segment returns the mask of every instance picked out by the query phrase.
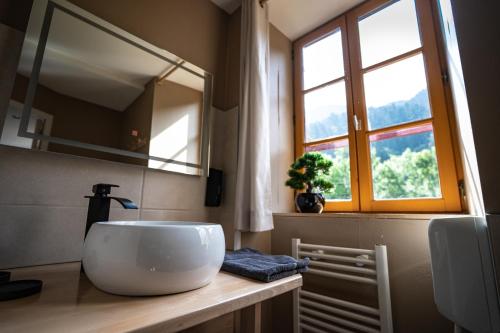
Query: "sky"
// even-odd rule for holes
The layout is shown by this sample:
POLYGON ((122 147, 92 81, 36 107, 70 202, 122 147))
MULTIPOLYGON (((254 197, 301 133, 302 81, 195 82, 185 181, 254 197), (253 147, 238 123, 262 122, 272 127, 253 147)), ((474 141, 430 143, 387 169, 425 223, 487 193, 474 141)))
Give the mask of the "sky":
MULTIPOLYGON (((414 0, 401 0, 359 21, 359 28, 362 64, 365 68, 406 52, 419 48, 421 45, 415 9, 414 0)), ((424 61, 421 53, 411 57, 379 69, 368 72, 364 75, 365 98, 367 107, 378 107, 394 102, 410 99, 427 86, 425 72, 424 61)), ((307 46, 303 50, 304 89, 308 89, 321 84, 344 76, 343 54, 340 29, 336 31, 326 37, 307 46)), ((305 99, 306 112, 310 113, 310 118, 320 121, 328 117, 331 112, 346 112, 346 105, 345 88, 340 88, 346 84, 342 81, 336 85, 323 88, 306 94, 305 99), (325 105, 332 105, 331 110, 324 108, 325 105)))

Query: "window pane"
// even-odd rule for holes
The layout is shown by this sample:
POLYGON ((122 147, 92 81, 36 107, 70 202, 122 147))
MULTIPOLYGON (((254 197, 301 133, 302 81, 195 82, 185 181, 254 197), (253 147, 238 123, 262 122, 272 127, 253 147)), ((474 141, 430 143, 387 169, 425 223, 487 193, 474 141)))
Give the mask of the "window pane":
POLYGON ((351 200, 350 166, 349 147, 348 140, 344 139, 328 143, 305 147, 306 152, 314 151, 319 152, 327 156, 333 160, 333 165, 330 171, 328 178, 334 185, 333 189, 326 193, 324 193, 325 198, 329 200, 351 200))
POLYGON ((345 81, 343 81, 312 91, 304 95, 305 119, 305 136, 306 142, 309 142, 336 136, 347 134, 348 129, 347 124, 347 110, 345 81))
POLYGON ((337 29, 337 31, 320 40, 313 43, 303 48, 303 85, 305 90, 335 79, 344 76, 344 69, 341 31, 337 29))
POLYGON ((420 47, 421 45, 414 0, 400 0, 374 13, 367 17, 359 19, 359 33, 361 50, 362 64, 363 68, 367 67, 420 47))
POLYGON ((432 124, 425 124, 419 126, 396 130, 379 134, 370 135, 370 141, 373 187, 374 199, 398 199, 431 198, 441 197, 438 169, 432 124))
POLYGON ((422 54, 418 55, 402 60, 390 65, 369 72, 364 75, 364 87, 369 129, 376 129, 418 120, 426 119, 431 117, 424 64, 422 54))

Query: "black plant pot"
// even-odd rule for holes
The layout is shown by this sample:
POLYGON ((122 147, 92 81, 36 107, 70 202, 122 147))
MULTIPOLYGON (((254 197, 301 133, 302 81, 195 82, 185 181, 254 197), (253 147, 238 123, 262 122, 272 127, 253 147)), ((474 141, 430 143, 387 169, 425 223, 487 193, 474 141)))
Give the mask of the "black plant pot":
POLYGON ((302 213, 322 213, 323 209, 325 205, 325 199, 321 193, 298 193, 295 200, 297 209, 302 213))

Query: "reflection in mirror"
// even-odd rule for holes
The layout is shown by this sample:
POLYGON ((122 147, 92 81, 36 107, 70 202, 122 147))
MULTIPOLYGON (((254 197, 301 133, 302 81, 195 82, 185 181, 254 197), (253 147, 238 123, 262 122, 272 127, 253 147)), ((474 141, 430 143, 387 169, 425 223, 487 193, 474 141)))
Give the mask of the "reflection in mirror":
POLYGON ((43 19, 43 15, 36 17, 36 12, 45 13, 45 8, 35 3, 24 45, 9 107, 7 111, 0 143, 15 146, 130 163, 152 168, 199 175, 209 155, 203 151, 208 149, 207 134, 207 123, 210 101, 211 75, 174 55, 151 45, 74 6, 61 1, 49 2, 49 18, 43 19), (37 55, 41 60, 37 69, 37 55), (44 44, 44 26, 46 39, 44 44))
MULTIPOLYGON (((6 145, 14 146, 31 149, 42 150, 48 151, 48 142, 17 136, 20 125, 23 111, 23 106, 21 103, 11 100, 9 104, 4 122, 4 129, 2 132, 0 142, 6 145)), ((28 125, 28 132, 49 136, 51 133, 53 117, 52 115, 33 108, 32 107, 30 119, 28 125)))
MULTIPOLYGON (((165 75, 155 86, 153 111, 151 125, 151 140, 149 146, 150 155, 159 156, 174 160, 188 161, 192 163, 199 163, 201 122, 203 103, 203 81, 189 72, 174 70, 165 75)), ((168 165, 161 161, 149 160, 150 167, 162 169, 168 165)), ((186 166, 180 165, 172 165, 173 171, 186 172, 186 166)))

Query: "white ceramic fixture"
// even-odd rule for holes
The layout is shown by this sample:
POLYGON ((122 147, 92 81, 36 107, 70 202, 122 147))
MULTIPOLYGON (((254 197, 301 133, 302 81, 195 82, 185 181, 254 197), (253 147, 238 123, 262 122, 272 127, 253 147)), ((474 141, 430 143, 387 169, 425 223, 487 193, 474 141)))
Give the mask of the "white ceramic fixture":
POLYGON ((225 252, 225 242, 222 227, 216 224, 189 222, 127 221, 125 222, 99 222, 93 224, 86 238, 84 246, 83 265, 87 276, 96 287, 107 292, 120 295, 140 296, 159 295, 182 292, 202 287, 210 283, 221 268, 225 252))
POLYGON ((500 311, 496 288, 492 254, 486 221, 484 217, 464 216, 466 217, 438 218, 431 220, 428 231, 429 237, 434 294, 434 298, 439 311, 456 325, 455 332, 491 333, 500 331, 500 311))

